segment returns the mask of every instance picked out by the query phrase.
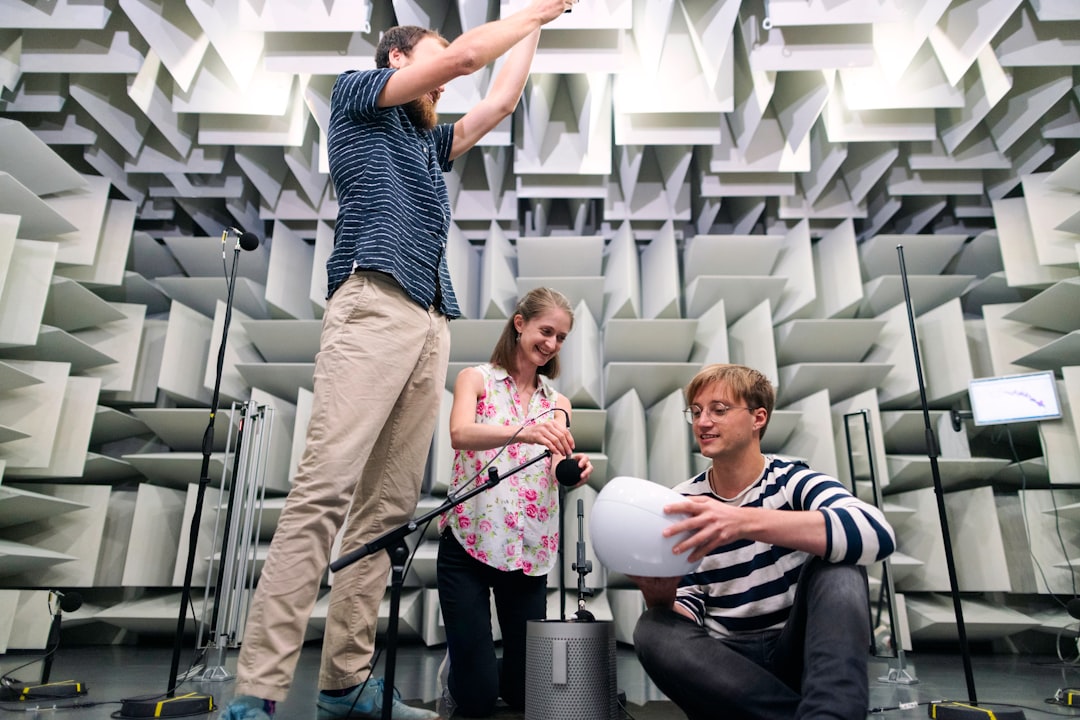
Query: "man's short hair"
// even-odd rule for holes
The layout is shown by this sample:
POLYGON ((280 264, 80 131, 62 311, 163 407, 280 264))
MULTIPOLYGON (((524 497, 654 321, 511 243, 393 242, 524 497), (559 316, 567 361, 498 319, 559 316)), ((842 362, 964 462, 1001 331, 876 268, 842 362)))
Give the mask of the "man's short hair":
POLYGON ((767 411, 767 418, 759 433, 759 438, 763 437, 773 412, 775 401, 775 391, 770 381, 760 372, 744 365, 715 363, 705 366, 687 385, 684 392, 688 404, 694 403, 694 399, 703 388, 717 382, 723 383, 731 392, 734 400, 744 402, 750 409, 763 408, 767 411))
POLYGON ((397 49, 406 55, 410 55, 417 44, 426 37, 435 37, 445 45, 449 43, 436 31, 413 25, 393 26, 384 32, 376 49, 375 60, 377 68, 390 68, 389 55, 392 49, 397 49))

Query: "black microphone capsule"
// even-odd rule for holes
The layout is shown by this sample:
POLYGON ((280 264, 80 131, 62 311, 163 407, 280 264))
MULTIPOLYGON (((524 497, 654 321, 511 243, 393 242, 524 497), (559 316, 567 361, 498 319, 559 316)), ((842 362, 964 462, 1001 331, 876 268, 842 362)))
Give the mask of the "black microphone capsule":
POLYGON ((555 472, 556 478, 560 484, 566 487, 572 487, 577 485, 581 480, 582 471, 576 459, 570 458, 565 458, 556 465, 555 472))
POLYGON ((239 245, 243 250, 250 251, 256 249, 259 245, 259 238, 253 233, 249 232, 245 232, 240 234, 238 241, 239 245))

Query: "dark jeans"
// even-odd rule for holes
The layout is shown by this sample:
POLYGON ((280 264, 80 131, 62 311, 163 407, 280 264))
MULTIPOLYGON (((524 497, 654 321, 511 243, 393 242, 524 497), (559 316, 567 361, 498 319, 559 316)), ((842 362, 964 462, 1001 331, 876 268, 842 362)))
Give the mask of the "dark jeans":
POLYGON ((783 629, 718 640, 683 616, 666 609, 647 610, 639 620, 634 633, 635 650, 645 670, 661 690, 693 720, 736 719, 789 720, 793 718, 831 718, 839 720, 864 720, 869 707, 868 666, 870 635, 867 581, 864 567, 830 564, 813 557, 802 569, 790 618, 783 629))
POLYGON ((440 538, 437 566, 437 583, 450 661, 449 690, 457 706, 457 714, 467 717, 484 717, 492 714, 499 695, 511 708, 524 710, 527 620, 546 618, 546 576, 526 576, 522 571, 504 572, 470 557, 448 529, 440 538), (503 652, 501 664, 496 661, 492 632, 489 593, 493 593, 502 637, 503 652))

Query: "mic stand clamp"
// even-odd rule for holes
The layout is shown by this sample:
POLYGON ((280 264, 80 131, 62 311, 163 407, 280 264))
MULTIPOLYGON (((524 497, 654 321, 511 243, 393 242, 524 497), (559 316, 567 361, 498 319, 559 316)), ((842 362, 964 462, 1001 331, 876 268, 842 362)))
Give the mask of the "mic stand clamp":
POLYGON ((488 479, 460 496, 448 497, 440 506, 417 518, 411 519, 401 526, 341 556, 329 564, 330 569, 336 572, 384 548, 390 554, 391 566, 390 607, 386 640, 387 655, 382 704, 382 720, 392 720, 392 710, 394 699, 394 682, 398 634, 400 598, 403 586, 409 551, 405 538, 436 517, 478 494, 494 486, 507 477, 551 455, 550 451, 546 451, 500 475, 495 467, 488 467, 488 479))

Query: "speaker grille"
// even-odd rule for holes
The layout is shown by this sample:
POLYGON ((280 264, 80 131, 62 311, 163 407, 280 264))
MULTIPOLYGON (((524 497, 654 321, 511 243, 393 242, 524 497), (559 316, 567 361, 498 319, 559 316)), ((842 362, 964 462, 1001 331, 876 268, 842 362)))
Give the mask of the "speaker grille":
POLYGON ((618 720, 616 665, 616 648, 613 623, 604 621, 587 623, 552 621, 529 621, 528 628, 526 658, 527 675, 525 720, 618 720), (565 683, 561 668, 565 660, 565 683))

